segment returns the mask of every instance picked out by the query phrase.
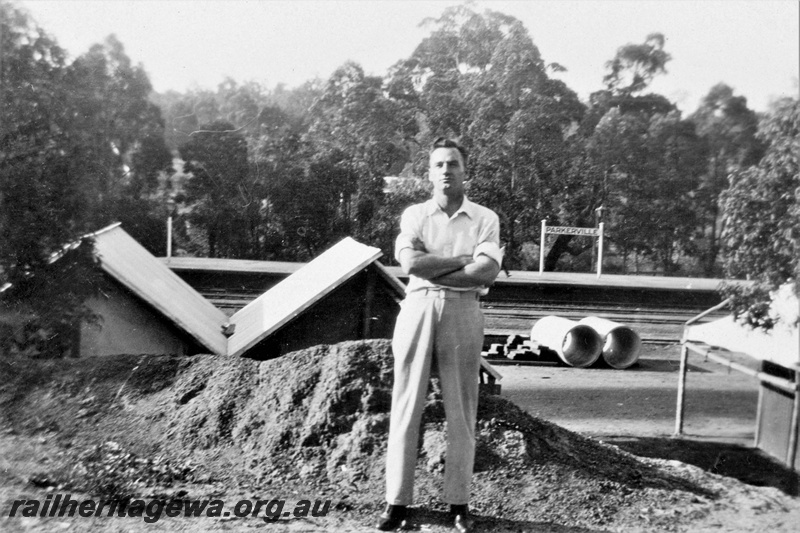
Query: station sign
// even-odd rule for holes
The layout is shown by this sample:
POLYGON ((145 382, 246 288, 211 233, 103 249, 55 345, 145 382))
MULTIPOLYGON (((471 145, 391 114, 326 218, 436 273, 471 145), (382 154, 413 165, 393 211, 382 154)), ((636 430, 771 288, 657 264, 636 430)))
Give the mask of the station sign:
POLYGON ((551 226, 547 226, 546 219, 541 221, 540 259, 539 270, 539 274, 542 275, 544 271, 544 266, 546 242, 546 235, 550 234, 555 235, 566 235, 594 237, 598 238, 597 248, 598 252, 597 259, 597 278, 601 276, 602 270, 604 231, 604 223, 600 222, 597 228, 585 227, 551 226))
POLYGON ((586 236, 599 236, 599 228, 579 227, 555 226, 549 226, 545 228, 547 234, 586 236))

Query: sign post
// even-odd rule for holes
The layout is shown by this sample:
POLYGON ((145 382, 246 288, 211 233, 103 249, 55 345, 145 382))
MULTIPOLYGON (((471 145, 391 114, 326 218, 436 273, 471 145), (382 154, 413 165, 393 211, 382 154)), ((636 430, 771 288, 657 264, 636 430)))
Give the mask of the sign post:
POLYGON ((603 240, 604 223, 600 222, 598 228, 555 226, 548 227, 544 218, 541 223, 540 259, 539 274, 542 275, 544 267, 546 235, 550 234, 559 235, 570 235, 579 236, 598 237, 598 253, 597 276, 599 278, 602 272, 603 240))
POLYGON ((539 275, 541 276, 543 272, 544 266, 545 248, 547 228, 546 225, 546 219, 541 220, 541 231, 540 250, 540 254, 539 275))
POLYGON ((604 223, 600 221, 599 225, 598 248, 597 278, 600 278, 602 271, 603 255, 604 233, 604 223))

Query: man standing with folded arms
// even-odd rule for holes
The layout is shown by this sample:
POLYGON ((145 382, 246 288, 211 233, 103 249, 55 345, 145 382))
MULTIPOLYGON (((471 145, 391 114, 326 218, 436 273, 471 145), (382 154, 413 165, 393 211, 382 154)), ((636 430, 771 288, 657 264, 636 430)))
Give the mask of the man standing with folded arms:
POLYGON ((479 374, 484 322, 479 300, 498 275, 503 255, 499 243, 499 219, 493 211, 469 201, 464 192, 467 158, 466 150, 452 139, 439 138, 434 142, 430 155, 429 179, 433 185, 432 199, 410 207, 402 214, 400 233, 396 241, 395 256, 410 279, 396 324, 392 344, 394 359, 394 383, 386 471, 386 509, 380 516, 376 527, 381 530, 391 530, 401 525, 407 514, 407 506, 413 503, 413 485, 422 412, 427 394, 432 358, 436 357, 447 423, 447 441, 443 500, 449 504, 455 528, 461 532, 471 531, 472 523, 467 514, 474 460, 479 374))

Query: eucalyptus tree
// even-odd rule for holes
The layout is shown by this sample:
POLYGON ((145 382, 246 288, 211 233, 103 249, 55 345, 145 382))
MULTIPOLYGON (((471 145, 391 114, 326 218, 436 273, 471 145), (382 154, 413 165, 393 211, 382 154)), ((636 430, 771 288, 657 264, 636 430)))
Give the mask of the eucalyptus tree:
POLYGON ((409 146, 418 131, 414 110, 407 103, 389 97, 385 82, 379 77, 366 75, 360 65, 349 61, 337 69, 326 82, 319 97, 310 110, 310 126, 304 139, 315 151, 309 162, 314 164, 307 171, 321 190, 329 191, 333 195, 336 211, 328 238, 345 234, 350 234, 369 242, 375 241, 372 222, 383 208, 384 177, 399 174, 409 158, 409 146))
POLYGON ((748 108, 746 98, 734 95, 733 88, 721 83, 714 86, 703 99, 699 107, 689 118, 696 126, 698 134, 708 149, 707 165, 693 198, 697 210, 699 238, 702 243, 701 259, 705 273, 710 276, 717 272, 716 264, 721 246, 720 237, 722 229, 720 194, 730 186, 729 175, 757 163, 763 153, 763 144, 756 138, 757 120, 755 112, 748 108))
MULTIPOLYGON (((159 176, 170 169, 171 158, 163 142, 163 124, 158 108, 149 102, 150 84, 142 68, 132 65, 121 44, 113 35, 68 65, 58 45, 21 13, 3 3, 4 15, 3 74, 2 159, 3 214, 9 217, 1 224, 8 233, 5 241, 21 263, 40 262, 52 251, 78 234, 94 230, 116 220, 124 220, 130 209, 120 209, 120 204, 142 206, 145 215, 152 208, 147 199, 159 186, 159 176), (14 244, 17 238, 27 240, 29 244, 14 244), (30 244, 39 241, 42 248, 30 244)), ((147 241, 147 236, 133 232, 136 237, 147 241)))
POLYGON ((439 18, 426 18, 421 25, 430 31, 409 57, 397 62, 388 73, 387 86, 391 97, 415 109, 419 126, 409 171, 421 177, 427 170, 427 148, 432 140, 438 136, 465 137, 476 105, 480 105, 480 93, 475 91, 475 87, 483 87, 484 76, 492 67, 491 60, 497 46, 516 19, 498 12, 488 10, 478 14, 467 5, 447 7, 439 18))
MULTIPOLYGON (((159 111, 148 100, 150 85, 142 67, 132 65, 121 44, 113 35, 70 63, 57 43, 22 10, 0 0, 0 243, 0 285, 9 282, 18 287, 45 282, 44 299, 29 301, 44 326, 61 332, 87 313, 81 305, 82 295, 94 285, 91 268, 80 268, 91 262, 91 254, 67 254, 51 265, 52 256, 60 254, 64 245, 115 220, 133 221, 133 215, 151 216, 150 197, 158 187, 160 177, 169 171, 170 157, 163 144, 163 127, 159 111)), ((147 241, 147 235, 136 231, 147 224, 132 227, 134 236, 152 247, 154 241, 147 241)))
POLYGON ((585 151, 576 158, 573 171, 586 177, 584 196, 578 198, 584 205, 603 206, 610 240, 626 259, 631 254, 649 256, 667 272, 677 269, 675 261, 677 252, 692 254, 696 252, 694 230, 696 222, 693 195, 705 164, 705 147, 695 132, 693 123, 681 119, 679 112, 649 114, 638 112, 624 112, 615 107, 606 112, 586 142, 585 151))
POLYGON ((649 34, 644 43, 623 45, 607 64, 606 89, 592 93, 588 110, 583 121, 577 129, 577 136, 583 139, 584 148, 574 153, 571 174, 583 177, 584 189, 572 189, 567 206, 586 215, 601 207, 610 241, 623 256, 623 266, 627 269, 627 259, 632 253, 638 267, 639 255, 648 256, 667 273, 678 269, 677 258, 679 254, 697 254, 697 244, 694 233, 693 197, 704 163, 704 144, 695 132, 694 123, 682 119, 675 105, 661 95, 644 93, 655 76, 666 72, 666 65, 672 57, 663 49, 665 41, 663 34, 649 34))
MULTIPOLYGON (((124 220, 128 210, 120 209, 120 202, 146 204, 159 185, 159 176, 170 170, 171 159, 163 141, 163 125, 159 109, 147 100, 152 88, 142 67, 132 65, 119 40, 111 36, 68 64, 63 50, 23 12, 2 2, 2 82, 3 90, 0 179, 1 224, 9 259, 20 266, 44 262, 50 253, 79 234, 95 230, 115 220, 124 220)), ((147 235, 134 235, 145 240, 147 235)))
POLYGON ((44 268, 51 254, 86 229, 74 220, 73 215, 84 210, 84 203, 74 176, 70 176, 68 156, 72 113, 68 104, 68 88, 65 82, 67 63, 65 50, 23 11, 6 2, 0 2, 0 240, 0 284, 19 281, 44 268))
POLYGON ((623 96, 630 96, 643 90, 650 84, 656 75, 666 73, 666 65, 671 59, 671 55, 664 50, 666 38, 660 33, 652 33, 646 36, 645 43, 629 43, 619 48, 613 59, 606 63, 607 72, 603 80, 609 90, 623 96))
POLYGON ((168 91, 164 93, 157 93, 153 94, 153 100, 161 109, 165 123, 165 140, 171 152, 176 153, 179 147, 190 139, 190 134, 199 128, 200 124, 206 124, 221 119, 218 102, 215 93, 206 89, 196 89, 181 93, 174 91, 168 91))
POLYGON ((232 124, 222 121, 201 125, 191 136, 190 140, 180 147, 180 155, 184 162, 184 172, 189 176, 184 185, 184 194, 177 199, 189 209, 189 220, 206 232, 209 257, 256 258, 254 243, 258 238, 258 220, 261 195, 257 184, 252 178, 248 161, 248 149, 246 139, 232 124))
MULTIPOLYGON (((444 135, 460 138, 470 151, 470 196, 496 210, 501 218, 501 237, 506 245, 506 259, 508 267, 517 268, 521 265, 520 251, 523 243, 538 240, 539 220, 544 217, 557 218, 556 193, 565 175, 571 126, 579 120, 584 108, 573 91, 548 75, 548 69, 559 70, 558 64, 547 65, 521 22, 510 16, 490 10, 478 13, 467 4, 446 9, 441 17, 424 21, 430 32, 409 57, 395 65, 390 75, 390 87, 418 109, 420 127, 410 169, 414 174, 424 176, 427 163, 426 148, 434 137, 444 135)), ((564 248, 557 246, 550 250, 555 255, 564 248)))
POLYGON ((769 292, 790 281, 794 281, 796 291, 800 277, 800 102, 797 98, 777 101, 758 124, 757 138, 766 144, 765 153, 757 164, 733 172, 730 187, 722 193, 722 206, 725 225, 722 233, 725 274, 731 278, 748 278, 756 283, 748 288, 730 284, 722 291, 733 299, 735 313, 754 325, 770 327, 772 323, 768 312, 769 292))
MULTIPOLYGON (((584 110, 576 95, 561 82, 550 78, 539 52, 521 23, 515 21, 495 47, 491 60, 491 68, 466 96, 473 109, 466 138, 473 151, 471 194, 480 202, 494 209, 500 215, 508 267, 520 268, 520 250, 523 243, 537 240, 540 219, 548 218, 552 224, 575 222, 562 219, 560 210, 561 192, 567 184, 571 127, 579 121, 584 110)), ((562 236, 548 250, 548 266, 552 268, 559 256, 567 251, 571 237, 562 236)))
POLYGON ((148 100, 152 87, 142 65, 133 65, 122 43, 112 34, 101 43, 94 45, 70 65, 66 75, 66 82, 70 88, 67 101, 74 114, 72 127, 75 133, 70 153, 70 173, 80 177, 83 185, 82 195, 87 206, 80 216, 84 217, 84 225, 95 228, 113 221, 121 221, 129 233, 153 253, 164 250, 163 224, 167 210, 161 179, 172 172, 172 157, 164 141, 164 124, 159 107, 148 100))

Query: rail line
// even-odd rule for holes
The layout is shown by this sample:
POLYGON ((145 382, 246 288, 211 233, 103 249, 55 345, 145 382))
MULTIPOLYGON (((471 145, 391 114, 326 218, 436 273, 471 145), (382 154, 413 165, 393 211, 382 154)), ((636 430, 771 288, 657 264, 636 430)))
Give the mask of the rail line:
POLYGON ((685 314, 674 314, 639 312, 604 312, 599 309, 586 310, 581 308, 559 309, 546 308, 535 310, 528 309, 525 313, 503 311, 499 312, 495 309, 484 307, 487 336, 499 337, 511 334, 528 334, 536 321, 548 315, 557 315, 577 321, 588 316, 597 316, 628 325, 637 332, 644 343, 655 344, 671 344, 679 342, 683 331, 683 324, 693 315, 689 313, 685 314))

